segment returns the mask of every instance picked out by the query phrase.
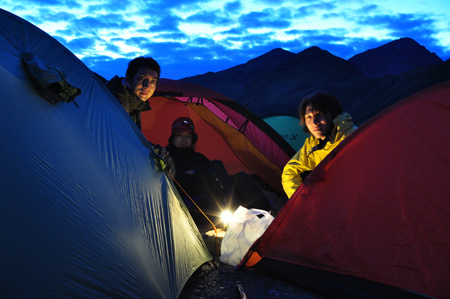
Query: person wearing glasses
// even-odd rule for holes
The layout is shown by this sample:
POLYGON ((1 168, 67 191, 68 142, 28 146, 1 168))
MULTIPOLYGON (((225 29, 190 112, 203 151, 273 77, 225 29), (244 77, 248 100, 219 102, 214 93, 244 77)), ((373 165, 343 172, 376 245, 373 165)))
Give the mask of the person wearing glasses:
POLYGON ((357 129, 353 123, 350 114, 343 112, 343 107, 335 96, 327 92, 322 91, 318 91, 303 98, 300 104, 299 110, 303 131, 311 135, 305 141, 302 147, 291 159, 285 166, 282 173, 282 184, 286 195, 290 198, 308 175, 344 138, 357 129))
POLYGON ((106 83, 107 88, 111 91, 131 117, 139 128, 141 130, 141 117, 140 113, 151 109, 150 105, 148 101, 153 94, 156 88, 156 85, 160 77, 161 69, 159 64, 152 57, 142 57, 142 56, 134 59, 129 62, 125 77, 123 78, 116 76, 106 83))

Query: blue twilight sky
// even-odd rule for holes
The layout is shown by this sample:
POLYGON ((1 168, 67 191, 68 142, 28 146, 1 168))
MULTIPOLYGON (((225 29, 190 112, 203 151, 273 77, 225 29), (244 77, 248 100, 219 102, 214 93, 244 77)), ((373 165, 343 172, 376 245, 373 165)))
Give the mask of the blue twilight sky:
POLYGON ((226 0, 222 1, 194 0, 111 0, 88 0, 84 1, 68 0, 3 0, 0 7, 30 22, 57 39, 93 70, 109 80, 116 74, 124 76, 129 59, 139 56, 152 56, 162 65, 162 77, 176 79, 223 70, 246 62, 275 48, 282 48, 295 54, 313 46, 317 46, 341 58, 348 59, 357 54, 402 37, 411 37, 444 60, 450 59, 450 0, 330 0, 326 1, 306 0, 226 0))

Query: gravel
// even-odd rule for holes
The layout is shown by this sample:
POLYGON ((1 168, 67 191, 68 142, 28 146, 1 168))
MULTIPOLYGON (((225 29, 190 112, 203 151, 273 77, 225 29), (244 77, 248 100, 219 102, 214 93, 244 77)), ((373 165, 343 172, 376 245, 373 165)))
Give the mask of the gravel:
POLYGON ((227 264, 221 263, 219 259, 221 238, 218 239, 217 245, 214 237, 209 237, 204 233, 209 229, 206 227, 198 227, 204 238, 205 242, 210 252, 213 257, 213 261, 203 264, 191 277, 188 281, 179 297, 180 299, 195 298, 230 298, 243 298, 256 299, 263 298, 267 299, 272 298, 282 298, 287 299, 294 298, 323 299, 324 297, 311 291, 304 289, 300 285, 272 277, 266 273, 261 272, 254 269, 241 270, 237 270, 232 266, 227 264), (241 290, 239 293, 239 286, 241 290))

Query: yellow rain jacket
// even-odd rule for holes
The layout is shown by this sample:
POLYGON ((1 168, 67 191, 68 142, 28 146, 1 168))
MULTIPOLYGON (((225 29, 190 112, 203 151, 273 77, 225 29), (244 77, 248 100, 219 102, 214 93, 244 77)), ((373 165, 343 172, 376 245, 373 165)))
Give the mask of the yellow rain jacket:
POLYGON ((283 188, 288 197, 290 198, 302 182, 301 174, 306 171, 312 171, 336 146, 348 135, 354 131, 357 127, 353 125, 351 116, 347 113, 343 113, 335 118, 333 121, 335 125, 333 129, 329 140, 322 149, 318 149, 319 140, 312 136, 308 137, 302 147, 291 159, 284 167, 282 175, 282 182, 283 188))

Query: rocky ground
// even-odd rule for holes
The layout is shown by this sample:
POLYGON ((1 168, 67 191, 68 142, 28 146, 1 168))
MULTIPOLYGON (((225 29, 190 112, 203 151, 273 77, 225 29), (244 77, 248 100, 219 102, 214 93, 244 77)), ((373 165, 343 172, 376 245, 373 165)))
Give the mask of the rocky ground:
POLYGON ((252 299, 267 298, 283 298, 287 299, 294 298, 319 298, 323 299, 324 297, 303 288, 299 285, 275 278, 253 269, 245 270, 236 270, 233 266, 221 263, 219 259, 220 253, 220 237, 217 243, 214 237, 209 237, 204 233, 210 228, 202 227, 199 229, 203 236, 210 252, 214 259, 210 262, 203 265, 195 272, 187 283, 179 297, 180 299, 195 298, 212 298, 217 299, 224 298, 247 298, 252 299))

